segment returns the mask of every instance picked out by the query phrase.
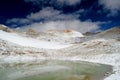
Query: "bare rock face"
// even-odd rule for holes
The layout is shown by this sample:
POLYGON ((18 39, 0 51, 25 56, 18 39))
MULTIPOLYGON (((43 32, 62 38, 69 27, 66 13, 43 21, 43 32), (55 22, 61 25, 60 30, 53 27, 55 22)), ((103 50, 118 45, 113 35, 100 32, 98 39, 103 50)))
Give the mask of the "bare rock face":
POLYGON ((0 25, 0 30, 2 30, 6 32, 13 32, 15 31, 1 24, 0 25))
POLYGON ((118 41, 120 42, 120 37, 118 37, 117 40, 118 41))
POLYGON ((7 27, 1 24, 0 25, 0 30, 1 30, 5 31, 7 28, 7 27))
POLYGON ((88 36, 92 36, 98 34, 100 32, 85 32, 87 33, 83 33, 83 35, 88 36))
POLYGON ((36 37, 39 36, 39 33, 37 32, 33 29, 29 29, 26 33, 28 35, 32 37, 36 37))

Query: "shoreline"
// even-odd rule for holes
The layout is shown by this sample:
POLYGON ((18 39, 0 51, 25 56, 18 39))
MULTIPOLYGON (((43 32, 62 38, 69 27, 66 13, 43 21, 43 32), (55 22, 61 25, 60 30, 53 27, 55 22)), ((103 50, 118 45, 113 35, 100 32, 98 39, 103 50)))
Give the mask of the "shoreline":
POLYGON ((104 54, 92 56, 93 57, 84 58, 80 56, 72 57, 61 57, 63 58, 58 57, 60 58, 56 57, 57 58, 53 57, 46 58, 44 57, 39 57, 41 56, 37 57, 25 56, 9 56, 8 58, 2 57, 1 60, 4 59, 2 63, 6 63, 4 62, 9 63, 11 63, 9 64, 14 63, 25 63, 43 60, 62 60, 77 61, 83 61, 87 62, 94 63, 102 64, 109 65, 113 66, 113 73, 109 76, 104 79, 105 80, 119 80, 120 78, 120 59, 119 61, 120 57, 120 54, 118 53, 114 54, 116 53, 112 54, 104 54))

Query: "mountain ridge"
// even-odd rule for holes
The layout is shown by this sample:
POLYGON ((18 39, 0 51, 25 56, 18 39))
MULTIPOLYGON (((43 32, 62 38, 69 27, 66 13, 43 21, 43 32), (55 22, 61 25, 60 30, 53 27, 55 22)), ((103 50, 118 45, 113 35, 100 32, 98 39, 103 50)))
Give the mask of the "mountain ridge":
POLYGON ((119 28, 113 28, 106 31, 104 31, 100 33, 92 35, 81 37, 80 37, 78 33, 77 36, 71 37, 73 36, 69 36, 69 33, 72 31, 65 31, 65 34, 60 32, 54 31, 50 33, 48 32, 41 32, 38 37, 33 37, 25 33, 21 33, 16 31, 10 32, 12 31, 7 31, 5 26, 4 28, 3 26, 2 29, 0 27, 0 64, 9 63, 21 63, 36 62, 42 60, 65 60, 77 60, 90 62, 103 64, 112 65, 113 67, 113 71, 114 73, 110 76, 104 79, 105 80, 119 80, 120 78, 120 39, 119 28), (5 28, 5 30, 3 29, 5 28), (67 38, 66 36, 67 34, 67 38))

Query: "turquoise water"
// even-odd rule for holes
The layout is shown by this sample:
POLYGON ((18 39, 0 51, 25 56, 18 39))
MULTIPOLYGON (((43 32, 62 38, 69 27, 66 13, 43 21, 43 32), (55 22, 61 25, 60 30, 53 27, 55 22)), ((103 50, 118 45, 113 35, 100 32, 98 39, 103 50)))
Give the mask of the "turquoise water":
POLYGON ((101 80, 106 76, 103 76, 107 73, 112 71, 112 67, 107 65, 97 64, 90 63, 78 61, 60 61, 48 60, 44 60, 46 61, 42 61, 38 63, 34 62, 30 63, 10 64, 1 64, 0 67, 0 80, 101 80))

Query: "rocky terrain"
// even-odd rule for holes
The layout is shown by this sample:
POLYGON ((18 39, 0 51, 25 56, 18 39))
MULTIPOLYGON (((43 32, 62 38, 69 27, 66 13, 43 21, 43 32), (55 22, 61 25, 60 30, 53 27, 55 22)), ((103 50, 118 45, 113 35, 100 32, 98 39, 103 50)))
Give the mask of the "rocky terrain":
POLYGON ((3 25, 0 25, 0 63, 4 63, 6 62, 10 63, 15 62, 19 63, 22 62, 38 60, 45 59, 50 59, 69 60, 79 60, 91 62, 98 63, 106 64, 114 66, 114 70, 113 68, 114 73, 109 77, 104 80, 119 80, 120 78, 120 27, 116 27, 96 34, 91 34, 87 33, 87 36, 84 35, 79 32, 72 30, 65 30, 61 31, 57 30, 52 30, 48 31, 38 32, 35 31, 30 29, 29 31, 22 33, 21 31, 21 33, 11 29, 3 25))

